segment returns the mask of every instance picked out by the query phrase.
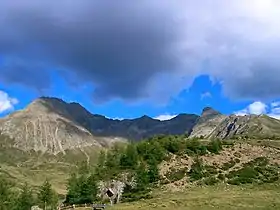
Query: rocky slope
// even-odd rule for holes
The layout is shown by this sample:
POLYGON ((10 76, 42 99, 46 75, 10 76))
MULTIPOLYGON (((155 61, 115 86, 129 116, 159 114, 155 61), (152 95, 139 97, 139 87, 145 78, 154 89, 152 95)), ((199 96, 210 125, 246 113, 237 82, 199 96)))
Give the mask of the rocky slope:
POLYGON ((239 116, 231 115, 221 122, 217 128, 212 132, 210 136, 217 137, 222 139, 235 137, 242 136, 249 138, 272 138, 279 137, 280 135, 280 121, 276 119, 268 117, 269 116, 263 115, 255 115, 239 116))
POLYGON ((25 150, 32 150, 52 153, 56 154, 60 152, 64 153, 66 149, 80 148, 88 146, 94 146, 99 147, 108 146, 112 143, 117 141, 132 140, 138 140, 158 134, 180 134, 189 133, 193 127, 198 117, 197 115, 193 115, 181 114, 171 120, 165 121, 161 121, 145 116, 136 119, 128 120, 115 120, 109 119, 101 115, 92 114, 78 103, 67 103, 60 99, 56 98, 43 97, 34 101, 24 109, 13 113, 5 118, 0 119, 0 132, 13 140, 13 146, 25 150))
MULTIPOLYGON (((55 154, 60 152, 64 153, 66 149, 71 149, 89 146, 93 146, 100 147, 108 145, 110 143, 122 139, 114 138, 106 138, 96 137, 84 127, 74 120, 73 120, 76 115, 75 107, 69 106, 63 101, 58 99, 40 98, 40 99, 33 101, 26 109, 18 111, 4 118, 0 119, 0 130, 3 135, 7 136, 11 139, 13 139, 13 146, 25 150, 31 150, 54 153, 55 154)), ((82 111, 80 115, 84 114, 82 111)))
POLYGON ((231 115, 229 116, 223 115, 209 107, 206 107, 203 111, 201 117, 199 118, 190 135, 190 137, 217 138, 223 139, 230 138, 235 138, 239 136, 245 136, 248 138, 267 138, 271 137, 280 136, 280 121, 265 115, 249 115, 241 116, 231 115))
POLYGON ((227 117, 228 116, 223 115, 219 112, 209 107, 205 107, 207 108, 204 108, 201 115, 198 119, 191 133, 190 137, 202 137, 207 138, 219 127, 220 123, 224 121, 227 117))

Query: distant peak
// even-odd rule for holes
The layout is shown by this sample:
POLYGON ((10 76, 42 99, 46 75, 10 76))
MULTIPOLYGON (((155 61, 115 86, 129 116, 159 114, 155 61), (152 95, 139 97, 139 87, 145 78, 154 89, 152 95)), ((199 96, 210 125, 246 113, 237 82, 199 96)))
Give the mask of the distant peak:
POLYGON ((202 112, 201 116, 204 117, 202 116, 216 115, 222 114, 211 107, 205 107, 202 112))
POLYGON ((146 115, 144 115, 138 118, 136 118, 136 120, 147 121, 154 121, 154 119, 146 115))
POLYGON ((139 118, 141 119, 153 119, 147 115, 144 115, 139 118))
POLYGON ((52 97, 42 96, 43 97, 39 97, 39 98, 34 100, 34 102, 40 101, 39 102, 54 103, 66 103, 65 101, 61 99, 56 97, 52 97))

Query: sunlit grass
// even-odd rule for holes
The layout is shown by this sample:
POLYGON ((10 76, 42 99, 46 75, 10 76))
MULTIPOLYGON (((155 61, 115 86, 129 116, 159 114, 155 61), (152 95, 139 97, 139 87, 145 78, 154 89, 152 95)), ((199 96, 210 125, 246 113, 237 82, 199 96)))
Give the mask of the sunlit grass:
POLYGON ((211 209, 228 210, 250 209, 265 210, 280 209, 280 202, 279 198, 280 194, 280 190, 279 185, 265 184, 267 185, 258 185, 234 186, 224 185, 201 187, 194 187, 186 189, 182 192, 159 192, 155 193, 154 198, 149 200, 144 200, 136 202, 117 205, 108 209, 115 210, 133 210, 137 209, 141 210, 152 209, 162 210, 166 209, 187 210, 207 210, 211 209))

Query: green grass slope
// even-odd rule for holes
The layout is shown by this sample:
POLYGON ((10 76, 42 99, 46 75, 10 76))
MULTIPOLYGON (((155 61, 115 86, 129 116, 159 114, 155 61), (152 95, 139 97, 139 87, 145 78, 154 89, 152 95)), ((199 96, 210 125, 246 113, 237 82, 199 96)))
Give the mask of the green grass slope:
POLYGON ((266 185, 245 185, 241 187, 240 186, 224 185, 209 186, 203 187, 191 187, 179 192, 163 192, 159 190, 155 191, 153 199, 138 201, 136 202, 120 204, 107 209, 110 210, 136 210, 134 209, 143 210, 149 209, 162 210, 170 210, 174 209, 179 210, 217 210, 215 209, 224 210, 240 210, 244 209, 249 210, 269 210, 280 209, 280 202, 279 198, 280 194, 280 189, 279 184, 268 184, 266 185))
POLYGON ((52 183, 56 191, 61 194, 65 194, 66 190, 66 184, 69 174, 72 170, 76 170, 78 164, 82 162, 89 162, 90 165, 94 165, 96 161, 99 149, 95 147, 86 147, 82 149, 78 149, 68 150, 64 154, 60 153, 56 155, 31 151, 23 151, 19 149, 10 147, 9 144, 9 140, 5 137, 1 136, 0 141, 0 175, 2 175, 6 178, 12 181, 18 185, 22 185, 26 182, 30 185, 35 188, 43 183, 47 179, 52 183))

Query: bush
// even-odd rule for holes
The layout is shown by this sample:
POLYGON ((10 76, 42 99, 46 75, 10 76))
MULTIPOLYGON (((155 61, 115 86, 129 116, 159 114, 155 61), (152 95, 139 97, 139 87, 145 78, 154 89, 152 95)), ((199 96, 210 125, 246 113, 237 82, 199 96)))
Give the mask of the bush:
POLYGON ((240 159, 236 158, 234 160, 235 163, 240 163, 242 161, 240 159))
POLYGON ((214 140, 212 140, 207 146, 208 151, 215 154, 219 154, 219 153, 222 149, 222 144, 220 140, 218 139, 214 140))
POLYGON ((205 171, 205 173, 204 171, 205 176, 209 176, 214 175, 218 173, 217 169, 213 166, 205 165, 204 167, 205 171))
POLYGON ((191 167, 191 171, 190 169, 189 175, 191 179, 191 181, 194 181, 202 179, 204 176, 204 167, 202 161, 198 158, 196 158, 196 159, 192 166, 191 167))
POLYGON ((278 170, 279 170, 278 166, 273 165, 269 165, 269 162, 267 158, 263 157, 259 157, 243 165, 244 167, 241 169, 237 171, 233 171, 227 175, 229 179, 228 183, 238 185, 236 184, 255 183, 253 182, 260 183, 271 183, 279 180, 279 175, 278 170))
POLYGON ((168 179, 169 180, 172 182, 180 180, 185 177, 185 176, 187 172, 187 168, 184 168, 177 170, 173 168, 170 172, 166 174, 166 176, 168 179))
POLYGON ((198 139, 194 138, 195 139, 188 140, 186 143, 186 154, 191 155, 189 156, 198 155, 203 155, 207 154, 207 150, 206 146, 201 144, 201 143, 198 139))
POLYGON ((204 179, 204 184, 209 185, 213 185, 219 182, 220 181, 216 178, 212 176, 213 177, 208 177, 204 179))
POLYGON ((225 175, 221 173, 216 177, 220 180, 223 181, 225 180, 225 175))
POLYGON ((222 170, 226 171, 233 167, 234 165, 235 167, 235 162, 236 161, 232 160, 231 161, 224 163, 222 167, 222 170))

